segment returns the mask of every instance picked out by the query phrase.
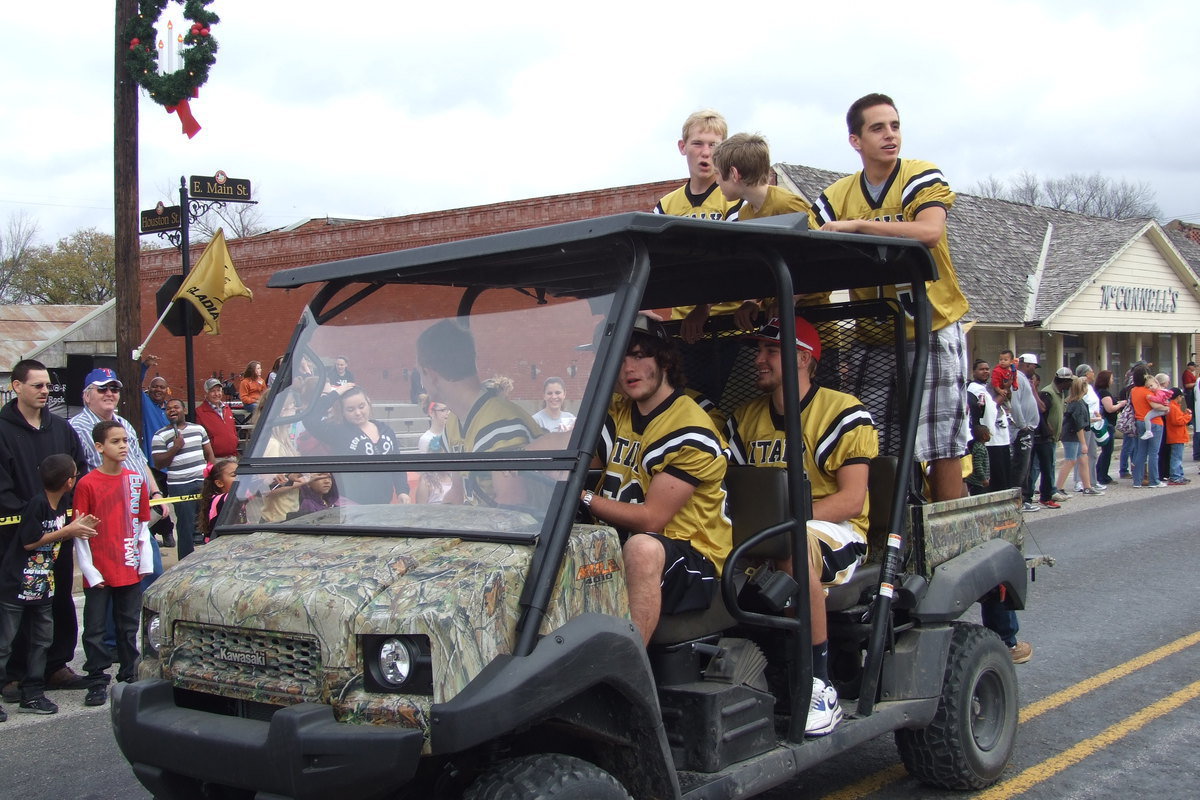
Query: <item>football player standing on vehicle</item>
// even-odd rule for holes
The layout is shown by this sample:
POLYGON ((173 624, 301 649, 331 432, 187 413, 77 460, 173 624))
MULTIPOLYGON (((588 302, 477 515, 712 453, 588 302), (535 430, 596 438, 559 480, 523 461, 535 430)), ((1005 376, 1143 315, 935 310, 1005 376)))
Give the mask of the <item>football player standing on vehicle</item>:
MULTIPOLYGON (((926 283, 932 320, 922 406, 914 459, 930 464, 933 501, 963 497, 965 493, 960 464, 971 436, 965 394, 969 371, 965 335, 958 320, 968 311, 968 302, 959 285, 950 255, 946 232, 947 214, 956 197, 938 167, 929 162, 900 158, 901 132, 898 113, 891 97, 875 93, 854 101, 847 114, 850 145, 859 153, 863 169, 828 186, 813 205, 816 222, 823 230, 917 239, 929 247, 938 269, 939 280, 926 283)), ((901 285, 851 291, 853 299, 872 299, 879 295, 896 298, 909 314, 908 337, 914 336, 910 293, 901 285)))

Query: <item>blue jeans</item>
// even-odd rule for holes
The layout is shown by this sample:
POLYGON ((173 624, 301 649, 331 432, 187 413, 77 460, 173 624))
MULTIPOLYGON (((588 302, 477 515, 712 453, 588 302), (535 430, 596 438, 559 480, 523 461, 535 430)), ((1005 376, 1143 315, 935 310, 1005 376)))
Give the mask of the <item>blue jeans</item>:
POLYGON ((1134 486, 1140 486, 1149 466, 1149 484, 1153 485, 1160 482, 1158 461, 1164 430, 1163 425, 1148 424, 1140 419, 1136 424, 1133 452, 1131 456, 1131 466, 1134 486), (1148 426, 1154 438, 1144 440, 1140 437, 1146 432, 1148 426))
POLYGON ((1172 443, 1168 445, 1169 449, 1170 466, 1168 476, 1168 480, 1182 480, 1184 476, 1183 469, 1183 455, 1184 443, 1172 443))
POLYGON ((986 599, 981 602, 981 620, 984 626, 998 635, 1007 647, 1012 648, 1017 642, 1016 634, 1020 630, 1016 612, 1008 608, 998 599, 986 599))

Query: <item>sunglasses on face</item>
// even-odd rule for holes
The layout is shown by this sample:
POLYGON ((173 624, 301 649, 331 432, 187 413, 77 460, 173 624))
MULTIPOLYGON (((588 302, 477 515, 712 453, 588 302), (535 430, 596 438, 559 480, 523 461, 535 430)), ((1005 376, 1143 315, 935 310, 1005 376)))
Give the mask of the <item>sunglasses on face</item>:
POLYGON ((27 385, 39 391, 47 389, 52 385, 49 383, 31 383, 27 385))
POLYGON ((120 387, 112 384, 95 387, 97 391, 103 393, 111 393, 115 394, 120 392, 120 387))

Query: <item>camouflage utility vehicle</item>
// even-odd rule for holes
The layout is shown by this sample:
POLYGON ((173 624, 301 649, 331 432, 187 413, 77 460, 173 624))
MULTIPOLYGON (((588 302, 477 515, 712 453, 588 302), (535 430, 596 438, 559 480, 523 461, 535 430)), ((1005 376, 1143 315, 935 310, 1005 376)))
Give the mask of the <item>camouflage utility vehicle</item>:
MULTIPOLYGON (((876 736, 893 732, 903 763, 918 779, 940 787, 974 789, 995 781, 1011 758, 1017 721, 1017 686, 1009 654, 994 633, 960 620, 972 604, 1000 587, 1012 608, 1023 608, 1027 581, 1017 492, 922 505, 911 464, 929 318, 924 282, 937 277, 927 249, 907 240, 808 232, 799 217, 733 224, 642 214, 628 214, 287 270, 270 279, 276 289, 321 285, 304 313, 218 524, 219 538, 164 574, 144 596, 140 680, 114 691, 112 716, 117 742, 142 783, 159 798, 726 798, 754 796, 876 736), (619 534, 580 515, 578 497, 599 479, 588 468, 638 309, 874 287, 904 283, 904 306, 885 300, 826 303, 803 310, 822 333, 824 355, 815 381, 859 395, 877 418, 883 454, 870 466, 871 555, 852 581, 828 597, 831 670, 847 717, 828 737, 804 740, 812 674, 805 571, 772 596, 745 586, 747 570, 769 553, 802 552, 811 494, 803 471, 730 467, 726 481, 735 540, 719 595, 710 610, 664 617, 648 650, 630 621, 619 534), (545 376, 561 376, 579 415, 572 430, 519 449, 419 453, 387 403, 410 397, 418 337, 445 319, 470 328, 479 378, 503 372, 516 379, 512 399, 535 410, 545 376), (394 428, 403 447, 335 446, 314 434, 328 428, 330 363, 346 355, 379 423, 394 428), (505 486, 509 493, 477 491, 475 503, 401 503, 402 495, 420 498, 422 481, 445 488, 462 479, 468 487, 505 486), (298 474, 326 473, 356 503, 293 501, 298 474), (906 353, 903 330, 910 320, 919 334, 906 353)), ((754 392, 750 361, 727 317, 713 317, 701 344, 684 348, 686 364, 701 372, 713 343, 734 354, 727 378, 707 391, 727 412, 754 392)), ((789 453, 801 453, 799 408, 786 408, 789 453)), ((795 360, 783 359, 788 397, 796 397, 795 360)), ((794 335, 794 316, 785 303, 782 341, 794 335)))

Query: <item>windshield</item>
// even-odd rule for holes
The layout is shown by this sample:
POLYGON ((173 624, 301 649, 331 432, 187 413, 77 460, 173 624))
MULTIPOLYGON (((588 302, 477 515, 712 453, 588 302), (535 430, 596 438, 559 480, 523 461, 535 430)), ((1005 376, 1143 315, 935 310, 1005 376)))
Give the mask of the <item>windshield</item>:
POLYGON ((614 295, 592 293, 588 299, 557 298, 535 290, 492 288, 483 290, 392 284, 346 286, 315 311, 305 311, 294 349, 280 369, 253 437, 248 466, 239 474, 235 507, 221 521, 236 524, 282 524, 308 530, 330 526, 538 532, 567 471, 529 463, 529 451, 566 451, 570 446, 594 366, 593 337, 607 319, 614 295))

